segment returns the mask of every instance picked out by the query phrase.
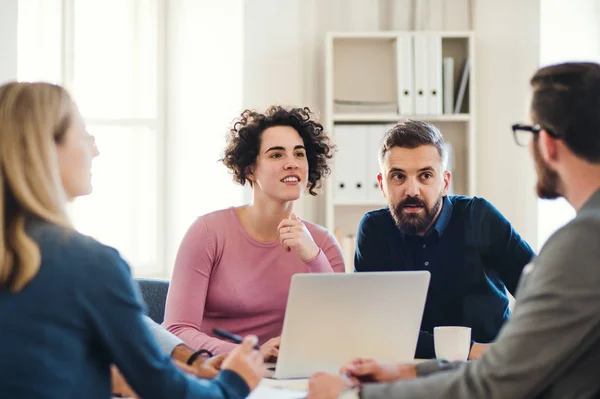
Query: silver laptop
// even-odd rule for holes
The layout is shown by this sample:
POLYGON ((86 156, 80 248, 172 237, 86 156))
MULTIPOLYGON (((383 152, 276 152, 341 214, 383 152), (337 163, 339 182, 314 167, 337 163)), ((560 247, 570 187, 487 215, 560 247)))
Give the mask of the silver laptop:
POLYGON ((292 278, 285 315, 278 359, 273 373, 267 373, 270 378, 305 378, 317 371, 338 372, 341 367, 354 357, 372 358, 386 362, 396 362, 413 361, 430 278, 429 271, 409 272, 390 272, 335 274, 296 274, 292 278))

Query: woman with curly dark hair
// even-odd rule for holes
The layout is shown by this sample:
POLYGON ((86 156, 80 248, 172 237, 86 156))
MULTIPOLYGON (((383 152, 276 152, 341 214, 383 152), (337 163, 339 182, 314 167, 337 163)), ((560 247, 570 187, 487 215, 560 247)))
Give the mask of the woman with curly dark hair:
POLYGON ((167 300, 165 322, 167 329, 194 347, 216 354, 231 351, 236 345, 211 336, 214 327, 224 328, 240 335, 254 334, 258 336, 265 360, 277 355, 291 277, 297 273, 311 273, 344 272, 344 264, 341 249, 335 237, 325 228, 298 218, 293 212, 294 204, 305 192, 316 195, 323 179, 330 171, 328 164, 334 152, 321 125, 313 119, 308 108, 285 108, 273 105, 264 114, 246 109, 234 122, 229 134, 222 161, 232 173, 234 180, 242 185, 249 184, 253 192, 252 202, 248 205, 220 210, 198 218, 188 231, 179 249, 167 300))

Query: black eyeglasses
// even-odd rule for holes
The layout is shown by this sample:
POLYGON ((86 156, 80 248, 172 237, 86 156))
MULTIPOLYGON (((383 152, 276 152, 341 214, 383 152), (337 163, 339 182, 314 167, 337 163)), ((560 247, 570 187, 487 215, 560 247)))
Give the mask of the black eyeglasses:
POLYGON ((516 144, 520 146, 528 146, 530 140, 533 135, 538 134, 541 130, 545 130, 549 135, 555 138, 560 138, 560 136, 549 129, 541 127, 539 124, 530 125, 520 124, 513 124, 512 127, 513 134, 516 144))

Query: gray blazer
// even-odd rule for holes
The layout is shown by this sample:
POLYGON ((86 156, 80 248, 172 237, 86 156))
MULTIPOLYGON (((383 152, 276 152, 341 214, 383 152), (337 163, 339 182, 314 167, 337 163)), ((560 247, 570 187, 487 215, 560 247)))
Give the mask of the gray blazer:
POLYGON ((475 399, 508 398, 600 398, 600 189, 585 204, 575 219, 552 236, 535 259, 524 269, 519 285, 516 304, 513 315, 503 328, 496 341, 478 361, 468 362, 456 369, 409 381, 400 381, 390 384, 368 384, 362 387, 360 396, 365 399, 378 398, 471 398, 475 399))

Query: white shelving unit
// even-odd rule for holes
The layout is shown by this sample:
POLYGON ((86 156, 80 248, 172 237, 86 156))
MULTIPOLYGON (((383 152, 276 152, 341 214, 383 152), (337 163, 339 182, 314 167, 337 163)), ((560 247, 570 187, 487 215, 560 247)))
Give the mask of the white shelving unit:
POLYGON ((334 123, 395 123, 401 118, 409 118, 416 119, 416 118, 433 123, 438 122, 467 122, 471 120, 471 114, 460 114, 438 115, 432 115, 406 116, 397 114, 357 113, 337 113, 332 116, 334 123))
MULTIPOLYGON (((326 211, 327 227, 343 238, 355 235, 360 218, 367 212, 385 206, 386 202, 382 195, 374 192, 376 179, 377 157, 374 141, 378 140, 390 126, 403 119, 416 119, 431 122, 439 128, 445 139, 452 147, 452 169, 453 193, 471 195, 475 192, 476 165, 475 138, 475 93, 474 86, 476 71, 473 32, 388 31, 383 32, 329 32, 326 37, 325 78, 325 125, 338 148, 331 175, 326 184, 326 211), (469 64, 468 84, 462 105, 457 112, 434 108, 440 112, 415 114, 403 112, 401 104, 407 105, 402 96, 408 94, 401 88, 406 86, 405 66, 407 62, 412 66, 412 71, 416 74, 415 55, 417 39, 422 41, 424 36, 438 45, 437 54, 442 53, 435 61, 441 64, 444 57, 452 58, 454 63, 453 82, 455 99, 467 60, 469 64), (355 196, 340 195, 340 173, 347 173, 349 168, 364 179, 364 183, 357 182, 347 189, 359 193, 355 196), (409 60, 405 59, 408 51, 405 43, 411 43, 409 60), (364 132, 354 138, 349 136, 364 128, 364 132), (369 193, 363 194, 361 188, 369 193)), ((420 58, 420 65, 431 65, 432 56, 425 62, 420 58)), ((437 65, 433 73, 439 73, 442 77, 442 65, 437 65)), ((413 96, 417 96, 416 84, 409 82, 414 89, 413 96)), ((349 255, 351 251, 345 248, 349 255)))

